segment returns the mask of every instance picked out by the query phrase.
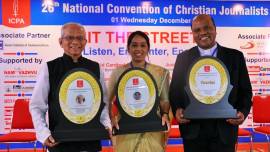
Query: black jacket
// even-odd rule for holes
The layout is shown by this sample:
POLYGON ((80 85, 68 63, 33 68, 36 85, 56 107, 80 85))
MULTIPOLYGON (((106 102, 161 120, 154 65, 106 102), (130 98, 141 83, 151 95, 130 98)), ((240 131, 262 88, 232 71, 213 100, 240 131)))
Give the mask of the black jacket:
MULTIPOLYGON (((218 45, 217 58, 223 62, 227 68, 230 76, 230 82, 233 88, 229 96, 229 102, 234 108, 243 113, 246 118, 249 113, 252 104, 251 100, 252 96, 252 90, 243 54, 240 51, 224 47, 218 45)), ((175 116, 176 108, 181 108, 185 109, 188 104, 189 104, 189 100, 184 88, 186 86, 187 72, 189 67, 200 55, 198 47, 194 47, 178 55, 173 72, 169 95, 172 110, 175 116)), ((234 126, 226 122, 225 119, 218 119, 217 122, 218 132, 221 138, 224 143, 230 143, 235 142, 237 138, 238 126, 234 126)), ((200 129, 200 121, 192 121, 188 124, 184 124, 179 125, 182 137, 188 139, 192 139, 197 137, 199 133, 200 129)))

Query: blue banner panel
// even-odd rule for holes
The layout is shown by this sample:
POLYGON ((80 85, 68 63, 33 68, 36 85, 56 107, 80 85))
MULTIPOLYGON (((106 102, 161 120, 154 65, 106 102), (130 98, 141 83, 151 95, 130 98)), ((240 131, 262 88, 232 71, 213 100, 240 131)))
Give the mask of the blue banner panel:
POLYGON ((253 2, 245 1, 200 1, 196 0, 186 1, 165 1, 161 0, 151 1, 124 1, 120 0, 110 1, 92 1, 78 0, 74 1, 62 0, 58 0, 52 1, 46 0, 44 1, 32 1, 31 6, 31 13, 32 25, 60 25, 64 23, 72 21, 87 25, 119 25, 142 26, 189 26, 193 17, 199 14, 210 14, 217 22, 217 26, 224 26, 239 27, 243 26, 248 27, 255 27, 270 26, 270 21, 269 17, 270 5, 270 1, 257 1, 253 2))

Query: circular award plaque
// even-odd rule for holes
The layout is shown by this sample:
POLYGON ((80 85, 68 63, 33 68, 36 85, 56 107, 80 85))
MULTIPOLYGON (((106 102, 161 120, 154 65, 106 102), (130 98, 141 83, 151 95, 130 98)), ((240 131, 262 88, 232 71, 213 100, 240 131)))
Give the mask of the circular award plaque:
POLYGON ((195 62, 191 68, 188 79, 188 83, 190 88, 190 90, 194 97, 200 102, 204 104, 213 104, 218 102, 223 98, 226 93, 229 83, 229 76, 226 68, 224 64, 216 58, 210 57, 205 57, 195 62))
POLYGON ((142 117, 146 115, 151 111, 155 104, 157 93, 156 85, 154 80, 153 79, 151 74, 143 69, 135 68, 126 71, 121 75, 119 81, 118 80, 117 96, 121 107, 129 116, 138 118, 142 117))
POLYGON ((99 110, 101 103, 102 99, 102 95, 101 86, 99 82, 93 74, 89 71, 88 70, 79 68, 80 69, 75 69, 70 72, 66 75, 65 75, 60 84, 59 91, 59 101, 61 109, 65 117, 72 122, 76 124, 84 124, 90 121, 95 117, 99 110))

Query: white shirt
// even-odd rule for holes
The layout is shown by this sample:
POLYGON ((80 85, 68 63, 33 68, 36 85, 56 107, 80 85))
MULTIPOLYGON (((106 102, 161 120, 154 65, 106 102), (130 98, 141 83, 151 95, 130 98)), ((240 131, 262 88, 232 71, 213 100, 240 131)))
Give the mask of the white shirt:
MULTIPOLYGON (((39 76, 37 78, 37 82, 33 92, 29 106, 30 113, 31 113, 34 126, 34 127, 36 131, 37 140, 38 140, 42 143, 44 143, 47 138, 51 135, 51 133, 48 127, 48 125, 46 121, 46 114, 48 110, 48 96, 50 89, 49 79, 49 75, 47 63, 43 64, 40 70, 39 76)), ((105 104, 100 117, 100 121, 104 126, 106 128, 112 128, 111 126, 111 122, 109 117, 108 108, 109 107, 108 103, 108 99, 106 86, 104 80, 104 74, 102 70, 100 70, 100 82, 102 86, 103 92, 103 100, 105 104)))
POLYGON ((206 50, 201 48, 198 46, 199 51, 201 56, 211 56, 216 57, 217 55, 217 49, 216 51, 217 47, 217 43, 211 48, 206 50))

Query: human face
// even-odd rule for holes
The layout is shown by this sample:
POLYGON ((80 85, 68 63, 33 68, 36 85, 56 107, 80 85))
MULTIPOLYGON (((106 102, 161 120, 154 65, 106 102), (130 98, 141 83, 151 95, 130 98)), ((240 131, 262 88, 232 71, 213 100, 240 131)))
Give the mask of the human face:
POLYGON ((132 40, 129 46, 128 47, 128 51, 131 56, 133 64, 134 63, 145 63, 145 58, 147 55, 149 50, 149 46, 148 46, 146 41, 142 36, 138 35, 136 35, 132 40))
POLYGON ((216 42, 215 40, 216 38, 216 29, 210 17, 211 16, 205 15, 200 15, 202 16, 197 16, 197 17, 192 23, 192 30, 193 38, 197 45, 202 48, 204 49, 208 49, 214 46, 216 42))
POLYGON ((77 59, 80 57, 82 52, 85 47, 86 43, 86 39, 85 30, 81 27, 75 24, 70 24, 72 25, 69 25, 64 28, 62 37, 60 38, 59 39, 60 46, 64 49, 65 54, 69 55, 70 56, 74 59, 76 60, 77 59))

